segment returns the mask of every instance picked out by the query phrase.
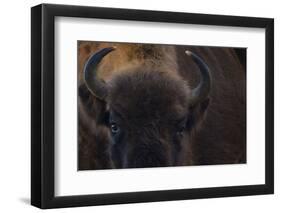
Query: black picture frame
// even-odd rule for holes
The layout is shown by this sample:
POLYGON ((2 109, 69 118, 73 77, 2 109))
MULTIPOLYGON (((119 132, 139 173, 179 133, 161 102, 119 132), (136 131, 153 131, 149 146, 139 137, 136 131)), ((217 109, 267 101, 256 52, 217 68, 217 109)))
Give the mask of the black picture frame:
POLYGON ((122 9, 118 9, 95 7, 42 4, 31 8, 31 99, 31 204, 43 209, 50 208, 70 207, 112 204, 145 202, 174 200, 236 196, 270 194, 274 192, 274 82, 274 20, 269 18, 262 18, 231 16, 185 13, 122 9), (207 188, 136 192, 104 194, 63 196, 57 197, 54 194, 55 185, 54 180, 55 176, 54 165, 54 130, 55 115, 54 106, 55 102, 54 97, 55 90, 54 85, 54 52, 55 48, 54 39, 54 18, 59 16, 68 17, 93 18, 121 20, 191 24, 246 27, 255 28, 264 28, 266 33, 266 64, 265 68, 266 76, 265 80, 266 86, 266 121, 265 154, 265 184, 257 185, 235 186, 231 186, 207 188))

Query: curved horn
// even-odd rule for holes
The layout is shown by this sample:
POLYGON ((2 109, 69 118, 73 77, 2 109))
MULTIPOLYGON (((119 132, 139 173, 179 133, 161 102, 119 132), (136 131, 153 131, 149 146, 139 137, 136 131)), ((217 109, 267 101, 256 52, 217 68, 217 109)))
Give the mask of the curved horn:
POLYGON ((95 96, 100 99, 103 100, 106 98, 107 94, 107 86, 105 82, 101 79, 98 79, 97 74, 97 68, 100 62, 103 58, 105 56, 112 51, 116 49, 115 47, 109 47, 101 50, 95 53, 89 58, 84 67, 84 77, 85 83, 90 92, 95 96))
POLYGON ((192 89, 192 96, 190 102, 190 104, 194 106, 195 105, 205 99, 208 95, 210 91, 211 87, 211 74, 209 68, 205 62, 198 56, 190 51, 186 50, 185 53, 189 56, 191 56, 194 61, 198 66, 200 70, 201 79, 199 84, 196 88, 192 89))

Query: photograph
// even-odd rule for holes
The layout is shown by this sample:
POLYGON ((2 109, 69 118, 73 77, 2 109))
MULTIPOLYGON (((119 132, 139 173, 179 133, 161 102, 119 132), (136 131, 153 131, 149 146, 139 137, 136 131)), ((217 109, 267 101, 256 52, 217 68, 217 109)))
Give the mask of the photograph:
POLYGON ((185 200, 270 194, 274 194, 274 19, 261 17, 224 15, 220 13, 200 13, 169 11, 73 5, 40 4, 31 8, 31 176, 31 204, 42 209, 117 204, 185 200))
POLYGON ((163 167, 212 165, 235 164, 247 164, 246 119, 246 69, 247 47, 224 47, 164 44, 107 42, 77 40, 77 80, 78 148, 77 158, 78 162, 78 171, 87 170, 163 167))

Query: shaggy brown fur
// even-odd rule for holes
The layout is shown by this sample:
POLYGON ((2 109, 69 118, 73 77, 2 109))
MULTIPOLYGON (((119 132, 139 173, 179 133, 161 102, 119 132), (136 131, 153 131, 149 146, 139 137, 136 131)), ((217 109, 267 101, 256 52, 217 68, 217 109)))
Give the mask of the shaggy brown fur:
MULTIPOLYGON (((208 112, 200 130, 197 133, 192 140, 194 141, 192 150, 194 158, 194 162, 199 165, 206 164, 217 164, 240 163, 246 163, 246 74, 246 68, 242 65, 233 48, 215 48, 193 47, 189 47, 190 50, 200 55, 208 65, 212 73, 213 85, 210 95, 212 101, 208 108, 208 112)), ((180 74, 189 80, 191 87, 197 84, 198 78, 197 72, 187 72, 186 67, 189 67, 190 70, 197 70, 196 66, 189 58, 181 57, 182 53, 187 47, 178 47, 177 49, 179 70, 180 74)), ((243 55, 246 55, 245 50, 243 55)))
POLYGON ((237 163, 246 162, 246 123, 245 70, 235 52, 233 48, 213 48, 160 45, 126 44, 86 42, 78 42, 79 78, 79 169, 97 169, 113 167, 112 158, 116 167, 137 167, 158 166, 216 164, 237 163), (99 77, 106 80, 110 88, 109 97, 106 103, 93 97, 86 88, 82 76, 82 70, 86 61, 93 52, 108 46, 116 46, 117 50, 105 57, 99 67, 99 77), (213 78, 213 85, 210 95, 210 105, 208 98, 195 108, 189 108, 188 101, 190 94, 190 89, 196 86, 198 82, 198 68, 191 59, 183 53, 187 48, 203 58, 210 68, 213 78), (116 145, 111 144, 111 136, 105 122, 107 109, 115 113, 115 119, 123 118, 118 124, 127 131, 119 141, 126 141, 126 145, 120 143, 111 156, 110 150, 116 145), (185 115, 192 121, 184 121, 193 126, 178 139, 176 138, 174 129, 185 115), (201 122, 201 128, 191 133, 201 122), (202 119, 205 113, 206 119, 202 119))

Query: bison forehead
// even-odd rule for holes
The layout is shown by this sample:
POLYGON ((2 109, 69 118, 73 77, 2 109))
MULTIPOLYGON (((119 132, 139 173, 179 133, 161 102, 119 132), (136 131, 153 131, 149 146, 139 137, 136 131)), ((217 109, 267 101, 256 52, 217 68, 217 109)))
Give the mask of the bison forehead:
POLYGON ((190 92, 186 82, 181 78, 179 76, 172 73, 157 71, 153 71, 141 69, 142 70, 136 70, 118 75, 113 78, 110 83, 109 99, 108 101, 110 106, 129 118, 148 119, 160 118, 165 119, 174 118, 185 114, 188 108, 188 96, 190 92))

